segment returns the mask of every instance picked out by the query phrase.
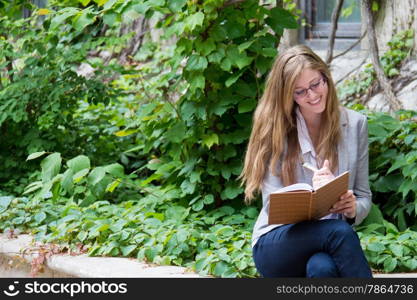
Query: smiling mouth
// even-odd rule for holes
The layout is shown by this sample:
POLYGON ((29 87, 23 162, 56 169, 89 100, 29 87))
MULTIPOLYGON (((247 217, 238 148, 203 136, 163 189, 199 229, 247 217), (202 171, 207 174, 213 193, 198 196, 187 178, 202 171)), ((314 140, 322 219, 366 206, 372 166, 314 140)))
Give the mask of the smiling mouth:
POLYGON ((319 103, 321 99, 321 97, 315 100, 307 102, 312 105, 315 105, 319 103))

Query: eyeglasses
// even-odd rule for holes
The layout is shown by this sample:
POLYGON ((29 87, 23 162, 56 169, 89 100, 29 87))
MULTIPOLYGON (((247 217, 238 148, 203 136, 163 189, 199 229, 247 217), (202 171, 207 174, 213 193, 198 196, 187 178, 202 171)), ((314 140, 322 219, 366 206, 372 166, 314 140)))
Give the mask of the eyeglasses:
POLYGON ((309 88, 295 91, 293 96, 299 99, 306 97, 309 90, 316 92, 321 88, 322 84, 326 83, 326 81, 322 76, 317 82, 310 85, 309 88))

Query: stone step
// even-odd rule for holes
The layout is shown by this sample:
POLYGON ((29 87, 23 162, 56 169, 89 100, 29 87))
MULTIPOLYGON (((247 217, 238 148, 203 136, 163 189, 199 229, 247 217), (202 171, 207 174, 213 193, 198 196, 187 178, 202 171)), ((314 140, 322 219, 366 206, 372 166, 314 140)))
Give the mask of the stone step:
MULTIPOLYGON (((103 278, 197 278, 203 277, 183 267, 173 266, 161 266, 148 264, 132 258, 110 257, 90 257, 85 254, 75 256, 67 254, 55 254, 47 258, 43 272, 36 274, 36 277, 45 277, 49 278, 62 277, 103 278)), ((39 248, 34 244, 32 236, 25 234, 20 235, 15 238, 9 239, 4 234, 0 234, 0 277, 31 277, 31 262, 39 256, 39 248)))
MULTIPOLYGON (((42 278, 62 278, 66 277, 87 278, 201 278, 205 277, 183 267, 173 266, 160 266, 141 262, 133 258, 111 257, 90 257, 86 255, 53 254, 47 260, 43 272, 36 274, 35 277, 42 278)), ((39 247, 35 244, 32 235, 24 234, 19 235, 15 238, 10 239, 3 234, 0 234, 0 278, 16 278, 33 277, 31 274, 31 262, 39 256, 39 247)), ((375 273, 374 278, 417 278, 417 273, 393 273, 387 274, 375 273)))

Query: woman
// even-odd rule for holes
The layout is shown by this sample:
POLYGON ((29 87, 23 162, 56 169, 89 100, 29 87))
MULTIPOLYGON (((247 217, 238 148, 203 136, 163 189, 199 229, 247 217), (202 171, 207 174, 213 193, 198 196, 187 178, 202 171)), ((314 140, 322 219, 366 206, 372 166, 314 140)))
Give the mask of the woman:
POLYGON ((241 176, 245 185, 245 202, 251 202, 257 192, 262 192, 263 206, 254 227, 252 239, 253 255, 256 267, 263 277, 372 277, 371 271, 361 248, 358 236, 351 226, 359 224, 368 214, 371 204, 371 194, 368 181, 368 138, 366 117, 339 105, 334 84, 327 66, 311 49, 302 44, 289 49, 277 57, 267 80, 265 91, 255 111, 252 131, 241 176), (294 224, 268 224, 269 194, 285 186, 295 183, 308 183, 317 188, 336 176, 349 169, 349 189, 332 208, 327 216, 319 220, 302 222, 294 224), (302 167, 303 162, 309 163, 319 169, 313 172, 302 167))

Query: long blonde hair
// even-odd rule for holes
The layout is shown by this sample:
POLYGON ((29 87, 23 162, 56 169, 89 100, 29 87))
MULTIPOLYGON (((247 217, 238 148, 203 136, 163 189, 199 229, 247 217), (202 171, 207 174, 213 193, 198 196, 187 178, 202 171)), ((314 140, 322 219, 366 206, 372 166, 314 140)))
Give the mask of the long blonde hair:
POLYGON ((300 147, 298 141, 298 136, 296 118, 296 105, 293 96, 295 81, 302 71, 307 68, 319 71, 323 76, 328 88, 326 107, 322 115, 319 142, 316 152, 321 163, 324 158, 329 159, 331 168, 334 172, 338 165, 337 148, 341 135, 339 122, 340 116, 339 103, 337 98, 336 91, 330 72, 326 64, 308 47, 304 45, 298 45, 288 49, 277 57, 268 76, 264 93, 259 102, 253 116, 253 125, 244 163, 244 167, 240 176, 245 187, 245 202, 250 203, 254 198, 256 193, 261 191, 263 181, 268 167, 272 174, 280 177, 284 186, 296 183, 295 167, 300 158, 300 147))

